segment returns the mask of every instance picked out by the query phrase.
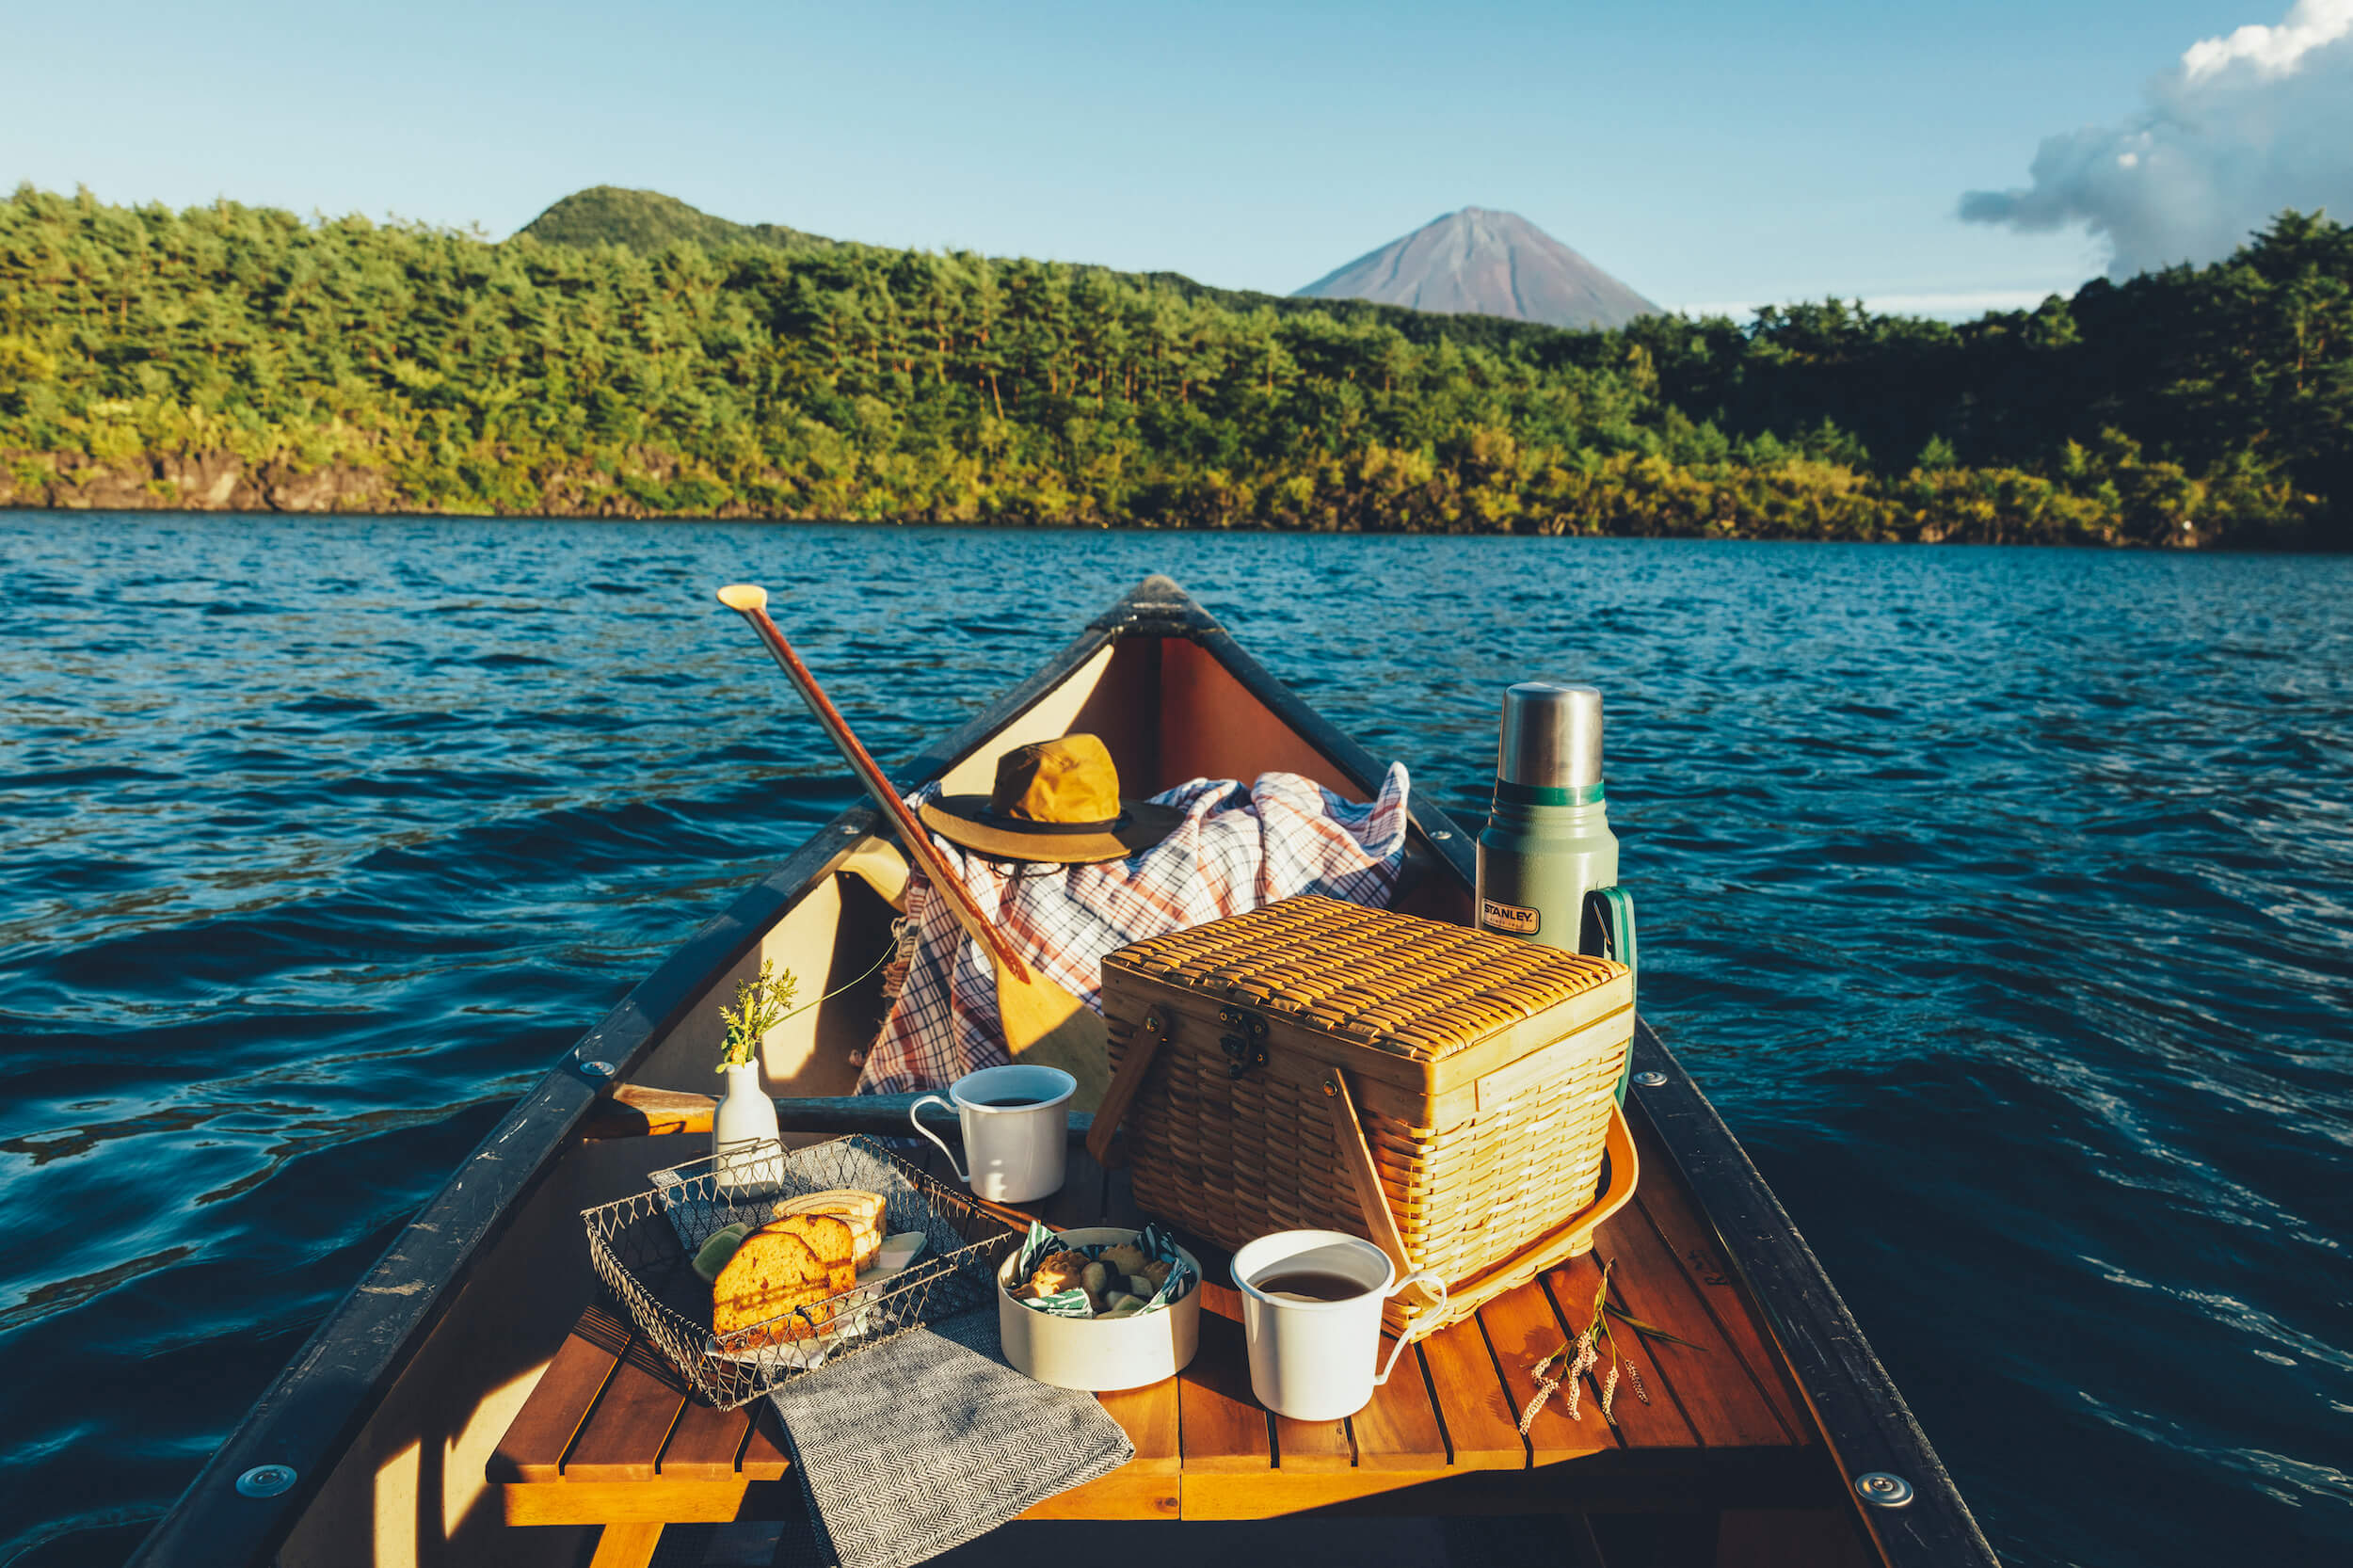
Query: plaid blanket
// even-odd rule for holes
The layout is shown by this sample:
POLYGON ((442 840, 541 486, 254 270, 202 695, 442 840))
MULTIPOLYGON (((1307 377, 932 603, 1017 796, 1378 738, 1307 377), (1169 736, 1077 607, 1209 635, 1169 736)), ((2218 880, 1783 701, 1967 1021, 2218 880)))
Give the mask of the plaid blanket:
MULTIPOLYGON (((1403 765, 1391 763, 1373 802, 1351 804, 1299 775, 1269 772, 1250 785, 1201 778, 1152 797, 1185 810, 1184 823, 1162 842, 1127 860, 1075 866, 1011 864, 972 855, 934 835, 948 864, 957 869, 982 911, 1011 936, 1020 954, 1098 1012, 1100 959, 1127 943, 1188 928, 1304 892, 1385 907, 1401 864, 1407 828, 1409 780, 1403 765)), ((919 871, 908 888, 909 941, 905 980, 863 1067, 858 1091, 882 1094, 941 1088, 974 1070, 1006 1062, 990 963, 919 871)))

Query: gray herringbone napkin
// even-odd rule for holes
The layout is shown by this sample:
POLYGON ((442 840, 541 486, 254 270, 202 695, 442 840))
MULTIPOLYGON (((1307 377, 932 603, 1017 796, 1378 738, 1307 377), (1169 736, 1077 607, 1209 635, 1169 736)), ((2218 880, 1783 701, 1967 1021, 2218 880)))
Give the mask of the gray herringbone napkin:
POLYGON ((796 1542, 789 1535, 779 1559, 846 1568, 908 1568, 996 1528, 1041 1500, 1109 1472, 1133 1457, 1126 1433, 1092 1396, 1040 1384, 1011 1368, 999 1354, 996 1306, 992 1304, 825 1367, 772 1393, 808 1508, 809 1535, 796 1542))

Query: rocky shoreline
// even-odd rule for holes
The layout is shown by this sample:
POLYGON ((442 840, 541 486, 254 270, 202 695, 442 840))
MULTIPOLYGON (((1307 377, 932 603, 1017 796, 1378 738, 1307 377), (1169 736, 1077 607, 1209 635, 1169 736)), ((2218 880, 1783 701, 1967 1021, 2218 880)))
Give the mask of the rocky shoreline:
POLYGON ((1082 497, 1067 511, 918 508, 902 513, 861 514, 854 507, 776 505, 783 475, 771 475, 766 494, 753 498, 708 484, 700 504, 661 504, 673 482, 693 477, 673 456, 651 451, 618 472, 592 466, 534 474, 518 499, 435 501, 407 492, 392 468, 344 461, 305 466, 282 457, 255 462, 225 450, 112 461, 0 452, 0 509, 23 510, 808 521, 1096 529, 1117 528, 1265 532, 1339 532, 1757 539, 1935 544, 2028 544, 2191 550, 2236 544, 2226 531, 2183 519, 2162 537, 2138 536, 2111 521, 2077 517, 2057 527, 2012 516, 1985 498, 1885 516, 1883 507, 1863 507, 1845 515, 1768 519, 1727 511, 1721 495, 1686 494, 1679 486, 1632 483, 1586 496, 1576 511, 1552 515, 1531 510, 1479 526, 1464 517, 1438 521, 1404 506, 1391 519, 1377 504, 1344 516, 1259 516, 1247 509, 1220 515, 1180 505, 1159 518, 1111 514, 1082 497))
POLYGON ((223 451, 183 456, 157 456, 141 463, 52 468, 44 474, 37 464, 20 460, 0 468, 0 506, 60 509, 283 512, 382 511, 399 507, 389 475, 378 470, 338 464, 301 472, 284 462, 249 465, 234 454, 223 451))
POLYGON ((555 479, 543 488, 540 504, 527 507, 451 506, 424 504, 403 493, 395 476, 384 469, 344 462, 303 469, 284 460, 249 463, 232 452, 216 451, 194 455, 152 457, 140 462, 45 466, 40 459, 0 458, 0 509, 225 513, 511 516, 640 519, 705 517, 744 520, 777 515, 736 500, 705 511, 680 512, 649 506, 615 485, 555 479))

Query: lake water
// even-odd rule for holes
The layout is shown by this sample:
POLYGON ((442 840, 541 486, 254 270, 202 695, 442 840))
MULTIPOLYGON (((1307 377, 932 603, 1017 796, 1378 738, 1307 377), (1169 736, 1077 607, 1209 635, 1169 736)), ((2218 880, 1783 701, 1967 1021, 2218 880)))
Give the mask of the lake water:
POLYGON ((0 513, 0 1563, 119 1562, 312 1327, 522 1088, 668 950, 854 793, 781 678, 709 589, 750 577, 879 756, 903 758, 1023 675, 1148 571, 1183 581, 1275 672, 1466 823, 1482 819, 1499 686, 1538 673, 1595 681, 1609 694, 1611 813, 1643 919, 1644 1007, 1715 1099, 1826 1264, 2005 1559, 2022 1564, 2345 1560, 2353 1528, 2353 561, 1818 545, 948 531, 747 525, 60 515, 0 513))

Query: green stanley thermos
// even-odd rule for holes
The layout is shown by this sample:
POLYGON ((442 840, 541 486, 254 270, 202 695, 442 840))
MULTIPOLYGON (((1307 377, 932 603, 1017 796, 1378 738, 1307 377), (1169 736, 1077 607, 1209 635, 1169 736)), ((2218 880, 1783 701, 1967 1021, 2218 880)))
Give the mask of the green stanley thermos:
POLYGON ((1609 825, 1603 781, 1603 715, 1601 693, 1590 686, 1528 680, 1509 687, 1504 696, 1491 817, 1478 842, 1476 886, 1480 928, 1636 965, 1632 898, 1618 887, 1619 844, 1609 825))

